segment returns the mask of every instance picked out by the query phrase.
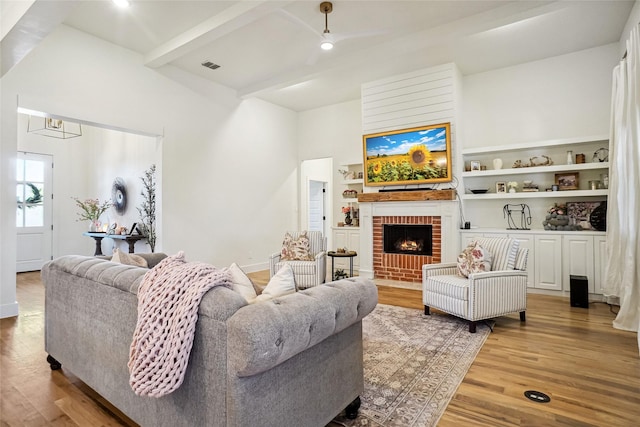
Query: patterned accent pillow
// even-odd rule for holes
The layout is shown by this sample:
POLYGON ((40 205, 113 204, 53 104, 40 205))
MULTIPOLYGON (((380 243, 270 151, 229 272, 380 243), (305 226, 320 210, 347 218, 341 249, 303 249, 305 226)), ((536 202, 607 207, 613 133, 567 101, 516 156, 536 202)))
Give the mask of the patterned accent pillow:
POLYGON ((492 257, 491 253, 483 248, 477 241, 473 241, 469 245, 458 257, 457 264, 458 274, 467 278, 472 273, 491 271, 491 263, 492 257))
POLYGON ((302 261, 313 261, 314 257, 310 252, 310 243, 306 231, 304 231, 295 239, 288 231, 285 235, 281 252, 281 261, 291 261, 295 260, 302 261))

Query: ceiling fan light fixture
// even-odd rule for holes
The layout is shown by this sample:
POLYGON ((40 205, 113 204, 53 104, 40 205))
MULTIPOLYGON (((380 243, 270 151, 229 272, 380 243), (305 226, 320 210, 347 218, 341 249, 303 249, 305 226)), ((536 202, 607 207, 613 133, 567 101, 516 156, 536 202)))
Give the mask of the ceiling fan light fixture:
POLYGON ((331 2, 322 2, 320 5, 320 10, 325 16, 325 27, 324 31, 322 35, 322 40, 320 46, 322 50, 330 50, 333 48, 334 44, 328 28, 328 14, 332 12, 333 7, 331 2))
POLYGON ((331 50, 334 46, 334 44, 329 35, 325 33, 321 42, 320 46, 322 50, 331 50))
POLYGON ((112 0, 114 4, 120 8, 126 8, 130 6, 130 1, 128 0, 112 0))

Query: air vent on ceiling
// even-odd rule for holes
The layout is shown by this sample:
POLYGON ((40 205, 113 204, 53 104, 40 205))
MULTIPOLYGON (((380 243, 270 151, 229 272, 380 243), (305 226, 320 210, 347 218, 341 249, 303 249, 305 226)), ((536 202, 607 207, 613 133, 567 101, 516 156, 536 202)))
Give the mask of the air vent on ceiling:
POLYGON ((214 70, 221 67, 220 66, 220 65, 214 63, 210 61, 205 61, 207 62, 203 62, 201 65, 210 69, 214 70))

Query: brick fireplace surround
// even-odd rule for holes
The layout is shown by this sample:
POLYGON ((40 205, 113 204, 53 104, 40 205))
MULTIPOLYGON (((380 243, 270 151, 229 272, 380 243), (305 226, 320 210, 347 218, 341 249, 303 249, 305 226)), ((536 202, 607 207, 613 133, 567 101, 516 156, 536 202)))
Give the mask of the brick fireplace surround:
POLYGON ((422 264, 441 263, 441 218, 430 216, 373 216, 373 260, 374 274, 376 278, 412 282, 420 282, 422 275, 422 264), (397 254, 385 253, 383 249, 383 224, 428 224, 432 225, 432 256, 406 254, 397 254))
POLYGON ((360 261, 359 275, 367 278, 386 279, 416 283, 421 282, 423 264, 455 261, 459 251, 458 208, 458 201, 391 201, 387 202, 360 202, 360 250, 358 254, 360 261), (404 254, 383 254, 382 231, 382 224, 432 224, 433 246, 432 256, 428 256, 404 254))

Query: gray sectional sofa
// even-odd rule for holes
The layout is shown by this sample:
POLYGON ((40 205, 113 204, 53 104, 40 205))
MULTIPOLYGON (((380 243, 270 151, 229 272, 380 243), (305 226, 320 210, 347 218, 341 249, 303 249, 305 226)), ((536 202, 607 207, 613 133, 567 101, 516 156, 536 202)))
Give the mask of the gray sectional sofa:
MULTIPOLYGON (((48 263, 42 268, 42 279, 46 289, 45 314, 45 347, 52 369, 69 370, 134 421, 143 426, 324 426, 363 392, 362 320, 377 305, 377 290, 372 281, 354 278, 332 282, 266 302, 250 305, 233 290, 221 287, 212 288, 202 299, 192 352, 183 384, 174 392, 161 398, 139 397, 129 387, 128 356, 137 316, 137 290, 146 269, 118 264, 104 259, 80 256, 64 256, 48 263)), ((148 258, 151 267, 162 258, 151 254, 148 258)))

